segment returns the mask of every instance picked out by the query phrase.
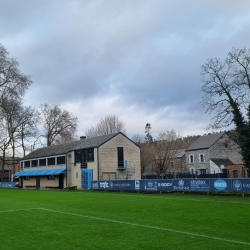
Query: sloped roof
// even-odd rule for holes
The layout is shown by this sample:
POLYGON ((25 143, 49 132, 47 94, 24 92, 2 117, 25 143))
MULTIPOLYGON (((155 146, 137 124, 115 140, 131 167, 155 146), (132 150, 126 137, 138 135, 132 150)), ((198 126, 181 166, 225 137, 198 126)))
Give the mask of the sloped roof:
POLYGON ((93 148, 101 146, 101 145, 109 140, 115 136, 120 133, 112 133, 114 134, 110 134, 91 138, 85 139, 80 140, 68 143, 52 146, 41 148, 38 149, 32 152, 23 158, 22 159, 22 160, 31 159, 49 156, 56 155, 65 154, 69 152, 70 151, 81 149, 93 148))
POLYGON ((186 151, 188 151, 200 149, 205 149, 209 148, 224 134, 226 133, 222 132, 221 133, 217 133, 209 135, 202 136, 197 139, 194 143, 192 143, 186 151))
POLYGON ((233 165, 234 163, 230 160, 227 158, 211 158, 211 159, 216 165, 220 167, 222 165, 224 165, 226 167, 229 165, 233 165))
POLYGON ((185 149, 178 149, 180 150, 176 150, 175 154, 175 158, 182 158, 185 154, 185 149))
POLYGON ((182 158, 185 154, 186 149, 178 149, 174 150, 169 150, 172 152, 170 153, 172 157, 173 156, 174 159, 178 158, 182 158))

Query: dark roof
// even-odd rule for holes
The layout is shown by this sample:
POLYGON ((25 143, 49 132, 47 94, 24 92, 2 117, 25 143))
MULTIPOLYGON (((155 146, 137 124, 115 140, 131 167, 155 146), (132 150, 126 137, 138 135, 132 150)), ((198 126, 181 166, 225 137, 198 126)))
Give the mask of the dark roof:
POLYGON ((220 167, 222 165, 226 166, 225 167, 229 165, 233 165, 234 163, 230 160, 227 158, 211 158, 211 159, 216 165, 220 167))
POLYGON ((174 150, 175 152, 174 151, 175 157, 173 158, 182 158, 185 154, 185 149, 180 149, 178 150, 174 150))
POLYGON ((222 132, 221 133, 217 133, 209 135, 202 136, 198 138, 195 142, 192 143, 186 151, 188 151, 200 149, 205 149, 209 148, 224 134, 226 133, 222 132))
POLYGON ((91 138, 85 139, 80 140, 68 143, 52 146, 41 148, 38 149, 32 152, 23 158, 22 159, 22 160, 29 159, 37 158, 55 155, 65 154, 71 151, 80 149, 93 148, 101 146, 101 145, 109 140, 115 136, 120 133, 112 133, 114 134, 110 134, 91 138))

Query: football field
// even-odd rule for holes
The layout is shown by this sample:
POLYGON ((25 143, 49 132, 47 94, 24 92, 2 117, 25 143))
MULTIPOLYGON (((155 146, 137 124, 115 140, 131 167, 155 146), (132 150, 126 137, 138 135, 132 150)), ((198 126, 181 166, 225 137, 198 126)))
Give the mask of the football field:
POLYGON ((250 219, 249 215, 250 205, 250 197, 230 197, 198 195, 168 194, 146 194, 118 192, 78 191, 53 191, 6 189, 1 188, 0 193, 0 249, 22 249, 26 250, 33 249, 112 249, 213 249, 250 249, 250 219))

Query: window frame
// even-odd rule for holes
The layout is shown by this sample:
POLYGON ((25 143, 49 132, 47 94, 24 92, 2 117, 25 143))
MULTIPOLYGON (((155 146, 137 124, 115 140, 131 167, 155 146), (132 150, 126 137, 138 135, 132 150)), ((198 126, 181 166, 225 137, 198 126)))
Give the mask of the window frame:
POLYGON ((31 167, 38 167, 38 160, 36 158, 35 160, 31 160, 31 167), (37 164, 34 164, 35 163, 37 164))
POLYGON ((46 158, 42 158, 40 159, 39 160, 39 168, 41 166, 42 167, 46 167, 47 165, 47 159, 46 158), (41 165, 40 162, 40 161, 44 160, 45 160, 45 165, 41 165))
POLYGON ((205 163, 205 157, 203 153, 201 154, 199 154, 199 163, 205 163), (203 162, 202 160, 203 157, 203 162))
POLYGON ((55 180, 55 175, 48 175, 47 179, 50 180, 55 180))
POLYGON ((83 164, 89 162, 94 162, 94 148, 87 148, 89 149, 76 150, 75 153, 75 163, 79 163, 83 164))
POLYGON ((30 160, 28 161, 24 161, 24 168, 30 168, 31 164, 30 165, 30 160), (29 166, 26 166, 26 162, 27 164, 29 161, 29 166))
POLYGON ((194 164, 194 155, 189 155, 189 164, 194 164), (191 160, 192 158, 192 162, 191 160))
POLYGON ((58 165, 65 165, 66 163, 66 157, 64 156, 60 156, 56 157, 57 166, 58 165), (61 161, 61 159, 64 159, 63 163, 57 163, 61 161))
POLYGON ((123 169, 125 168, 124 163, 124 148, 122 147, 117 147, 117 169, 123 169))
POLYGON ((47 166, 55 166, 56 164, 56 157, 51 157, 47 158, 47 166), (54 160, 54 164, 51 164, 50 161, 52 161, 53 158, 54 160))

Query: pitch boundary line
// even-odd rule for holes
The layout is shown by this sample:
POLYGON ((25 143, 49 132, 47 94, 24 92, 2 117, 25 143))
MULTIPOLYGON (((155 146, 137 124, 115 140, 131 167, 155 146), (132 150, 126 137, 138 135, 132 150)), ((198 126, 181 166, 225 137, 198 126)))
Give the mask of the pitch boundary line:
POLYGON ((47 211, 51 212, 64 214, 81 217, 91 219, 105 221, 122 224, 134 226, 147 228, 159 230, 172 232, 175 233, 185 234, 193 236, 201 237, 210 239, 223 241, 228 242, 237 243, 239 244, 250 245, 250 243, 249 242, 245 242, 233 240, 225 239, 222 238, 205 235, 194 233, 166 228, 157 227, 153 226, 146 225, 135 223, 126 222, 115 220, 102 218, 91 216, 78 214, 60 211, 43 208, 27 208, 29 209, 24 209, 8 210, 0 211, 0 213, 9 212, 27 211, 32 210, 40 210, 47 211))
POLYGON ((247 245, 250 245, 250 243, 249 242, 245 242, 233 240, 225 239, 217 237, 210 236, 199 234, 183 231, 175 230, 167 228, 164 228, 146 225, 135 223, 126 222, 115 220, 102 218, 91 216, 78 214, 65 212, 54 210, 43 208, 37 208, 41 210, 47 211, 64 214, 81 217, 91 219, 105 221, 122 224, 127 225, 135 226, 140 227, 149 228, 151 229, 162 230, 177 233, 190 235, 193 236, 201 237, 210 239, 223 241, 235 243, 247 245))
POLYGON ((0 213, 9 212, 15 212, 22 211, 33 210, 37 209, 40 210, 44 208, 26 208, 28 209, 23 209, 9 210, 0 211, 0 213))

